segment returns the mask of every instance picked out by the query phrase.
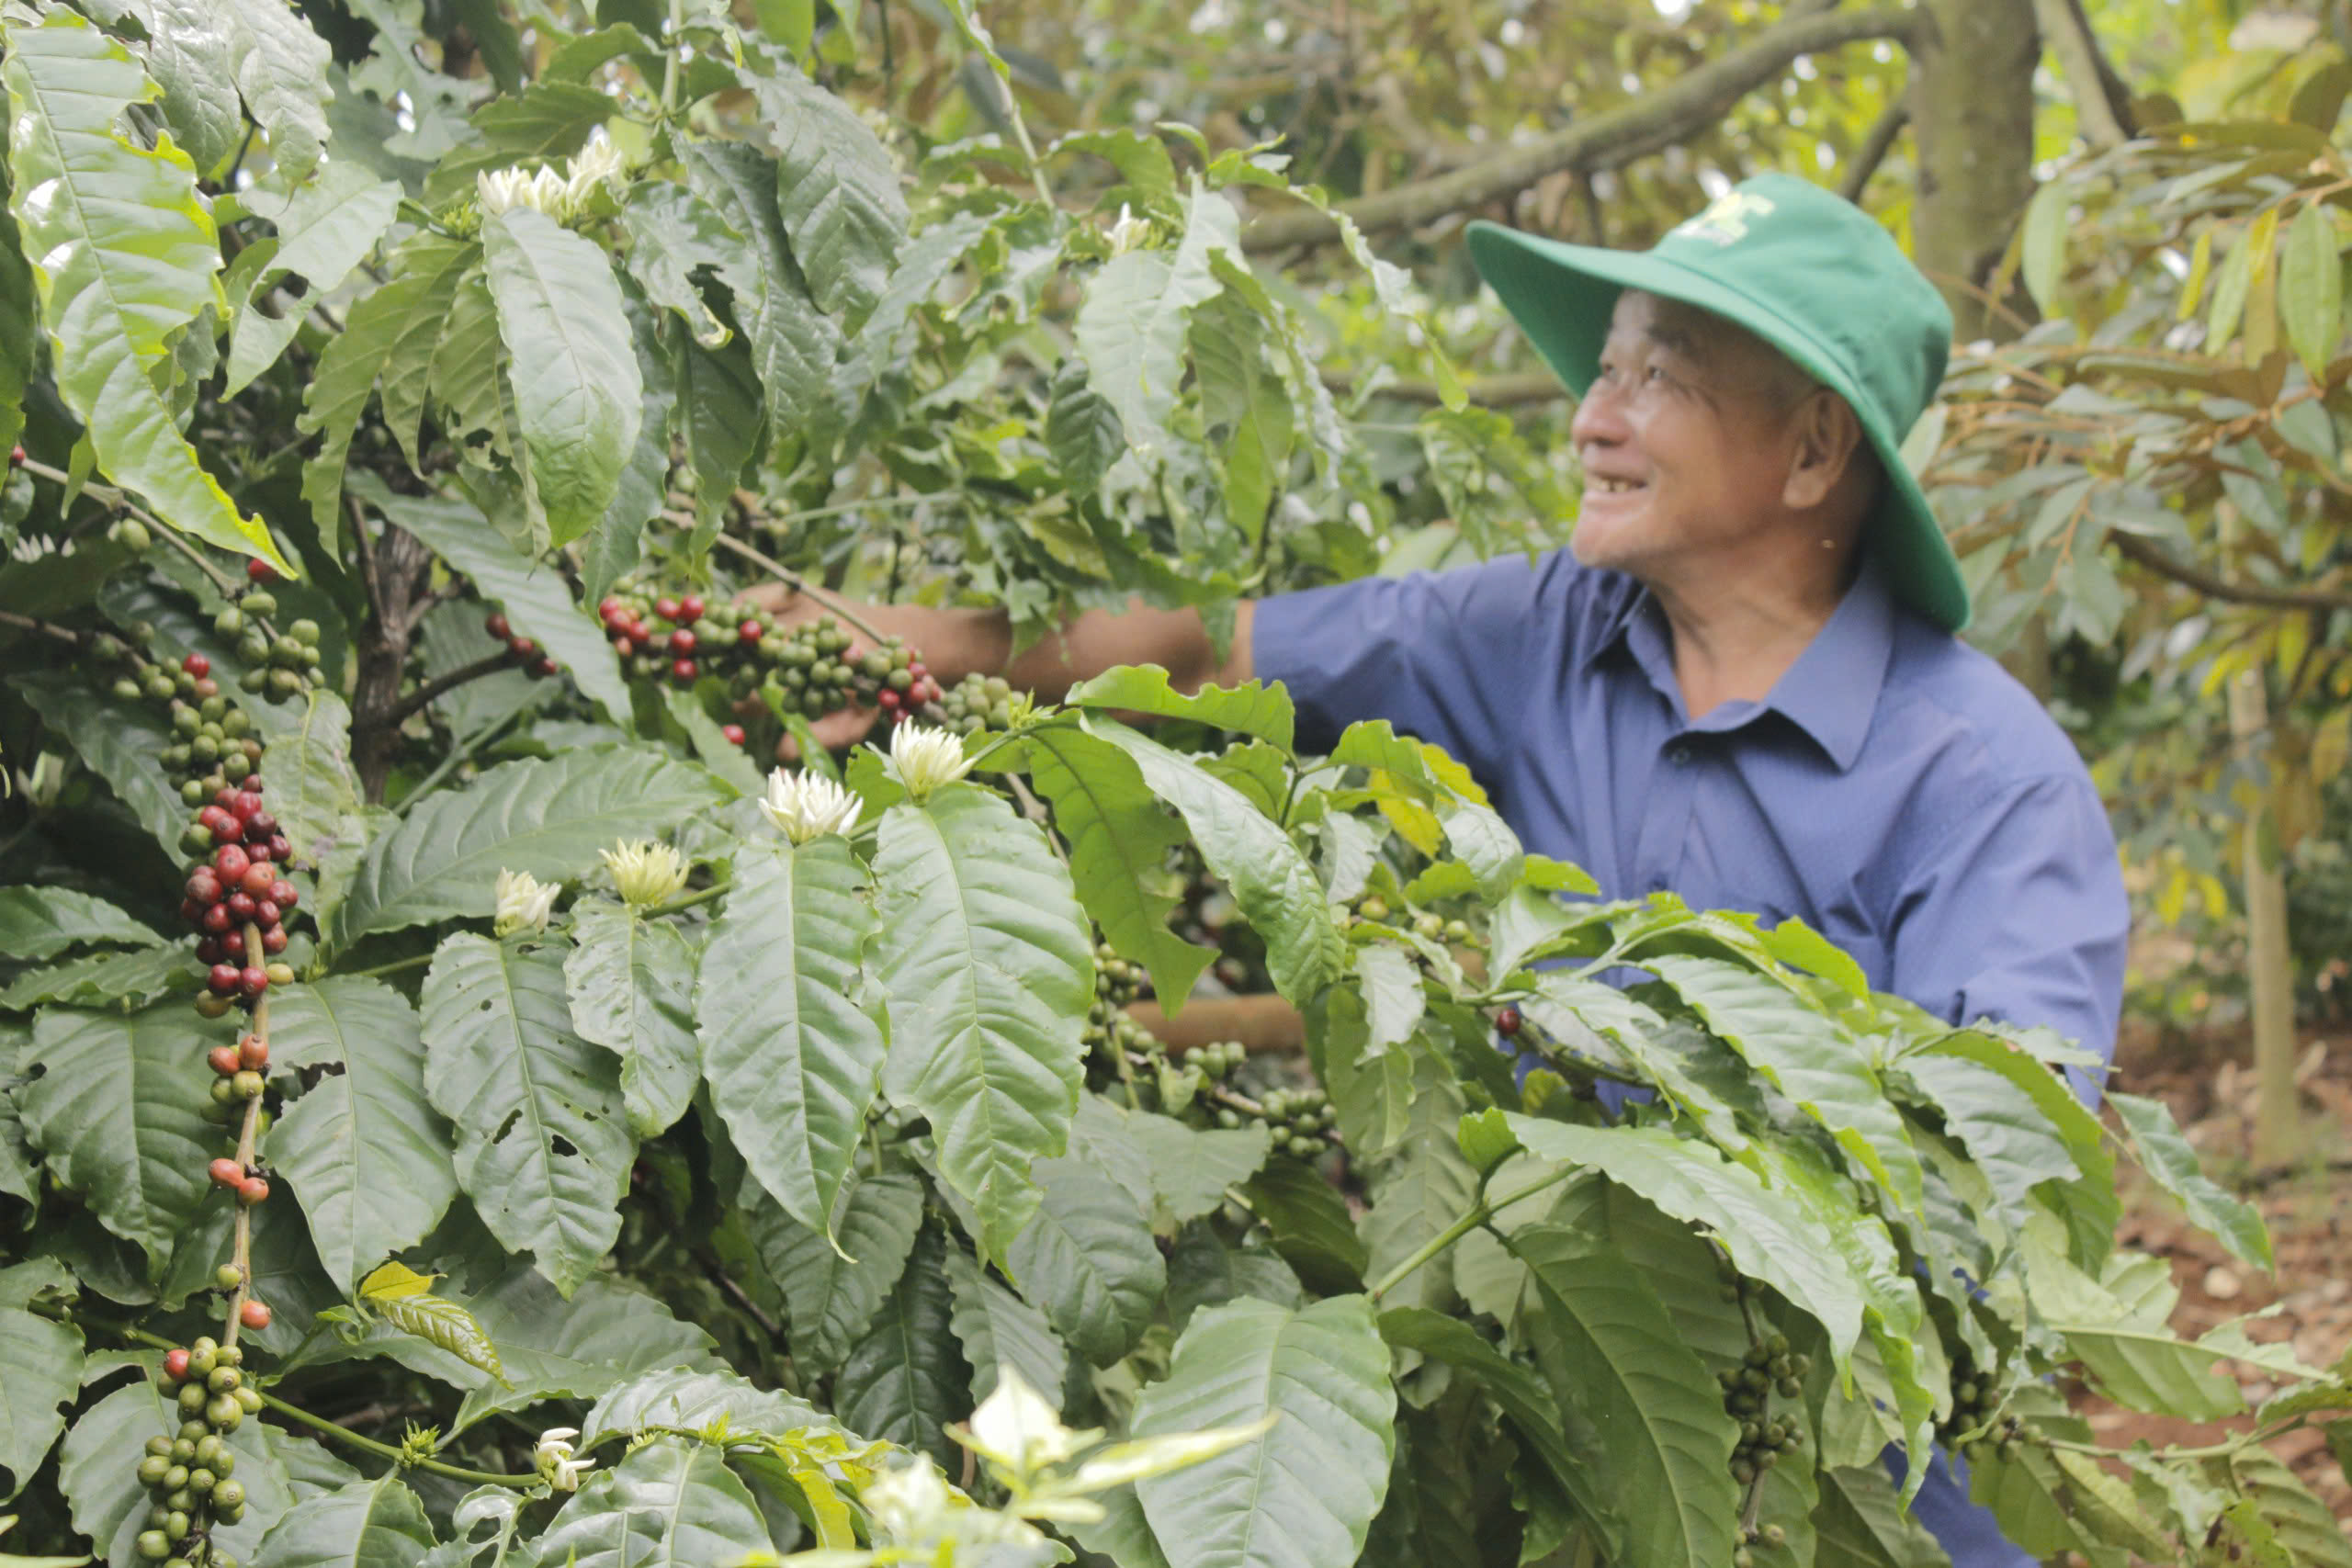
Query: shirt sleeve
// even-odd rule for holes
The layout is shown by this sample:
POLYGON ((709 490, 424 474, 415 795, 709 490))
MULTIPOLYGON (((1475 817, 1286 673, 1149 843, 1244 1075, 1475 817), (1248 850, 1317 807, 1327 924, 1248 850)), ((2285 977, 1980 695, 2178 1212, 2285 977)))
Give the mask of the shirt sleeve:
MULTIPOLYGON (((2010 788, 1956 825, 1905 884, 1894 934, 1894 990, 1957 1025, 1986 1016, 2024 1027, 2045 1026, 2111 1061, 2121 999, 2129 913, 2112 829, 2088 777, 2041 777, 2010 788)), ((2097 1102, 2098 1085, 2071 1068, 2068 1078, 2086 1101, 2097 1102)))
POLYGON ((1299 745, 1327 751, 1348 724, 1375 717, 1448 751, 1492 790, 1503 775, 1501 744, 1516 728, 1507 705, 1513 691, 1524 701, 1531 683, 1524 667, 1544 586, 1556 574, 1556 556, 1532 566, 1521 556, 1442 572, 1367 579, 1268 598, 1255 609, 1251 659, 1255 674, 1284 684, 1297 711, 1299 745))

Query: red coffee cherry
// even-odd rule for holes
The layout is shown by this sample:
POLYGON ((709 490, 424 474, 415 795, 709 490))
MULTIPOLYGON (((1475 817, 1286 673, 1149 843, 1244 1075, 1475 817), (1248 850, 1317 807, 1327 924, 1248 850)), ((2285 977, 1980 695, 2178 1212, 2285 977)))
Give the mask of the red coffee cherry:
POLYGON ((224 963, 212 965, 208 976, 208 986, 214 995, 225 997, 235 994, 241 982, 241 972, 236 966, 224 963))
POLYGON ((240 972, 238 987, 248 998, 257 998, 267 990, 270 981, 265 970, 255 966, 248 966, 240 972))
POLYGON ((182 660, 182 670, 191 677, 201 678, 209 675, 210 668, 209 658, 200 653, 190 653, 182 660))
POLYGON ((686 658, 679 658, 672 664, 672 674, 676 682, 683 685, 690 685, 696 678, 698 672, 695 660, 686 658))
POLYGON ((674 655, 683 657, 693 654, 696 649, 697 638, 692 631, 681 626, 671 633, 667 640, 667 649, 674 655))
POLYGON ((682 606, 678 600, 664 596, 654 601, 653 613, 657 618, 675 623, 682 618, 682 606))
POLYGON ((681 597, 678 602, 679 613, 675 619, 689 623, 700 620, 706 612, 707 604, 701 596, 694 594, 688 594, 681 597))
POLYGON ((224 1077, 232 1077, 241 1067, 240 1055, 236 1047, 225 1045, 212 1047, 207 1054, 208 1064, 216 1074, 224 1077))
POLYGON ((721 727, 722 735, 730 743, 740 747, 746 743, 746 732, 741 725, 729 724, 721 727))
POLYGON ((740 642, 745 645, 757 644, 764 635, 764 629, 760 622, 753 620, 745 620, 739 625, 737 635, 740 642))
POLYGON ((236 1198, 240 1204, 248 1207, 255 1206, 266 1201, 271 1190, 266 1180, 257 1176, 244 1177, 236 1186, 236 1198))
POLYGON ((241 1066, 247 1069, 258 1070, 266 1066, 269 1060, 269 1045, 260 1036, 248 1034, 241 1038, 236 1048, 237 1058, 241 1066))
POLYGON ((240 1309, 240 1321, 243 1327, 252 1331, 259 1331, 268 1327, 272 1320, 272 1311, 266 1304, 256 1299, 248 1299, 240 1309))
POLYGON ((281 926, 272 925, 262 932, 262 947, 266 954, 275 956, 284 952, 288 941, 288 935, 281 926))
POLYGON ((487 616, 483 623, 485 630, 492 637, 503 641, 510 639, 513 634, 510 623, 503 614, 493 612, 487 616))
POLYGON ((256 558, 248 559, 246 570, 249 580, 255 584, 266 585, 276 581, 277 575, 274 568, 266 561, 256 558))
POLYGON ((191 1354, 186 1348, 175 1348, 167 1351, 164 1362, 164 1371, 166 1377, 175 1382, 186 1381, 191 1354))
POLYGON ((215 1184, 232 1190, 240 1187, 245 1179, 245 1171, 233 1158, 220 1157, 211 1161, 209 1168, 209 1178, 215 1184))
POLYGON ((1515 1006, 1506 1005, 1498 1011, 1495 1021, 1497 1032, 1507 1037, 1517 1035, 1522 1025, 1522 1015, 1515 1006))

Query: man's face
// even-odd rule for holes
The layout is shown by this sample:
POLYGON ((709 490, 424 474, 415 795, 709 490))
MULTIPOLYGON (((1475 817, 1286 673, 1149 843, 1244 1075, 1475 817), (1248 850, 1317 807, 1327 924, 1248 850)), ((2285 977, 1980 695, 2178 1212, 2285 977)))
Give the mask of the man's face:
POLYGON ((1622 570, 1653 583, 1702 570, 1778 515, 1792 454, 1790 415, 1808 381, 1782 355, 1727 321, 1630 289, 1617 302, 1597 378, 1575 412, 1570 433, 1586 475, 1581 510, 1572 536, 1573 554, 1586 566, 1622 570))

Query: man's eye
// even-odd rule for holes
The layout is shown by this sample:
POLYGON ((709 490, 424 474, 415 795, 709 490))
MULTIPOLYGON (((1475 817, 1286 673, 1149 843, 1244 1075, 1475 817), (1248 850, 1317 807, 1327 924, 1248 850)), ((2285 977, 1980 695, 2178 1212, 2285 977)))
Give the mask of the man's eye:
POLYGON ((1663 382, 1668 378, 1666 373, 1661 367, 1652 365, 1645 370, 1645 380, 1651 382, 1663 382))

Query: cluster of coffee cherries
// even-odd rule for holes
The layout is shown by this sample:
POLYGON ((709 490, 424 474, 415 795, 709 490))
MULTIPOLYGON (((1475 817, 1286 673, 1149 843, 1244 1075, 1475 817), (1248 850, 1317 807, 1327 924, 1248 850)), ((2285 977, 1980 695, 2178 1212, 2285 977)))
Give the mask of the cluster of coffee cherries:
POLYGON ((1256 1114, 1227 1105, 1220 1106, 1215 1116, 1219 1127, 1236 1128, 1253 1121, 1264 1123, 1272 1134, 1272 1151, 1303 1160, 1316 1159, 1330 1148, 1328 1134, 1335 1125, 1336 1114, 1323 1090, 1310 1087, 1269 1089, 1259 1100, 1256 1114))
POLYGON ((1745 1486, 1776 1465, 1782 1455, 1803 1446, 1803 1426, 1792 1412, 1774 1416, 1770 1403, 1775 1393, 1787 1400, 1800 1397, 1810 1358, 1792 1352, 1786 1336, 1775 1335, 1749 1346, 1741 1367, 1718 1372, 1725 1411, 1740 1427, 1730 1466, 1734 1480, 1745 1486))
POLYGON ((493 638, 506 644, 506 660, 534 680, 544 679, 557 674, 560 666, 532 639, 515 635, 504 614, 494 612, 485 617, 484 630, 493 638))
POLYGON ((1350 911, 1354 920, 1385 925, 1411 933, 1426 941, 1442 942, 1459 947, 1472 943, 1476 934, 1467 922, 1458 919, 1449 919, 1431 911, 1393 908, 1384 897, 1369 893, 1354 901, 1350 911))
MULTIPOLYGON (((175 1401, 181 1422, 175 1436, 151 1438, 137 1472, 152 1500, 144 1528, 134 1540, 137 1557, 172 1568, 234 1568, 233 1560, 209 1539, 211 1527, 238 1524, 247 1508, 243 1484, 233 1478, 236 1458, 226 1438, 263 1404, 257 1391, 243 1379, 242 1349, 204 1337, 166 1353, 161 1372, 162 1389, 175 1401)), ((222 1265, 222 1276, 234 1272, 233 1266, 222 1265)))
POLYGON ((288 942, 284 922, 298 904, 298 892, 282 873, 292 858, 291 847, 263 802, 262 778, 249 772, 236 786, 223 785, 200 810, 187 841, 210 852, 188 870, 179 913, 199 935, 196 956, 208 966, 207 991, 195 1004, 204 1017, 220 1017, 237 999, 251 1003, 274 985, 292 984, 294 974, 279 957, 288 942))
POLYGON ((958 735, 973 735, 989 728, 1004 729, 1012 726, 1013 691, 1010 683, 1001 677, 975 674, 969 675, 939 696, 938 705, 941 726, 958 735))
POLYGON ((1950 1417, 1937 1427, 1939 1439, 1948 1443, 1971 1433, 1980 1434, 1968 1445, 1971 1450, 1988 1443, 2005 1456, 2014 1450, 2025 1431, 2024 1424, 2015 1416, 2005 1417, 1980 1433, 2000 1406, 2002 1384, 1997 1371, 1979 1371, 1972 1357, 1964 1350, 1956 1358, 1951 1375, 1952 1406, 1950 1417))
POLYGON ((254 558, 246 563, 247 582, 235 590, 229 604, 215 615, 212 626, 217 637, 236 639, 238 660, 245 668, 239 683, 242 690, 276 703, 301 694, 317 682, 322 658, 319 626, 309 618, 295 619, 281 631, 272 632, 269 622, 280 607, 270 585, 277 580, 275 570, 266 562, 254 558))
POLYGON ((1186 1066, 1195 1068, 1210 1082, 1223 1082, 1230 1079, 1247 1060, 1247 1048, 1238 1041, 1206 1042, 1185 1052, 1183 1059, 1186 1066))
MULTIPOLYGON (((209 1092, 208 1120, 223 1123, 234 1122, 248 1102, 261 1098, 270 1051, 266 1040, 249 1032, 233 1044, 216 1045, 207 1052, 207 1063, 216 1076, 209 1092)), ((214 1160, 209 1173, 215 1183, 232 1192, 246 1207, 265 1201, 268 1194, 267 1183, 232 1160, 214 1160)), ((267 1130, 268 1112, 256 1107, 256 1136, 267 1130)))

